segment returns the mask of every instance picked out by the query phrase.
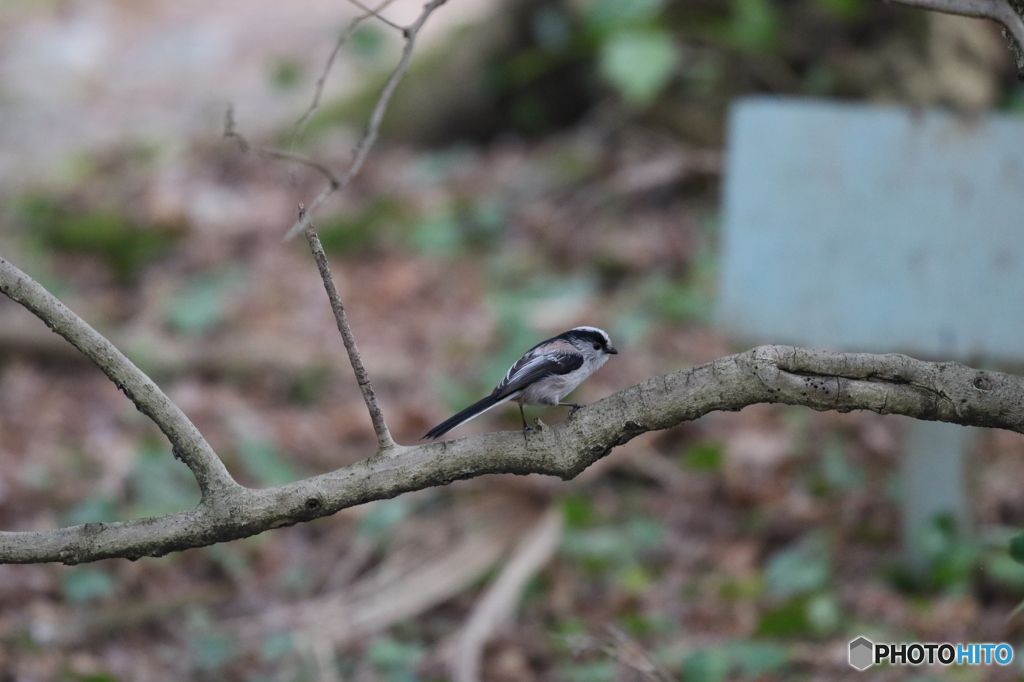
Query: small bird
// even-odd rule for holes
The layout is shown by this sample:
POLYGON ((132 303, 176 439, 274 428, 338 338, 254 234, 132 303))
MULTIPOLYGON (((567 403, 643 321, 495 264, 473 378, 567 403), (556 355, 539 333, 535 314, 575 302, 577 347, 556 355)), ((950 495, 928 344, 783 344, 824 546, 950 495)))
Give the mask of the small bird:
POLYGON ((466 408, 430 430, 423 438, 435 439, 496 406, 513 399, 519 404, 524 436, 529 429, 523 411, 523 405, 570 406, 570 419, 583 405, 575 403, 564 403, 560 401, 607 361, 610 355, 619 353, 612 345, 607 333, 595 327, 577 327, 537 344, 514 363, 490 395, 466 408))

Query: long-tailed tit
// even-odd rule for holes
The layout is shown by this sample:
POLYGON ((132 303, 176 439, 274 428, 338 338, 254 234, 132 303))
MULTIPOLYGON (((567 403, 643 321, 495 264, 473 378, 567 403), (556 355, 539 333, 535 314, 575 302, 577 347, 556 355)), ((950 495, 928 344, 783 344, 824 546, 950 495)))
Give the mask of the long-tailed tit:
POLYGON ((525 434, 528 429, 523 411, 523 405, 571 406, 570 417, 584 405, 560 401, 607 361, 610 355, 617 354, 607 333, 595 327, 577 327, 537 344, 516 361, 490 395, 468 407, 430 430, 423 438, 435 439, 500 404, 513 400, 519 404, 525 434))

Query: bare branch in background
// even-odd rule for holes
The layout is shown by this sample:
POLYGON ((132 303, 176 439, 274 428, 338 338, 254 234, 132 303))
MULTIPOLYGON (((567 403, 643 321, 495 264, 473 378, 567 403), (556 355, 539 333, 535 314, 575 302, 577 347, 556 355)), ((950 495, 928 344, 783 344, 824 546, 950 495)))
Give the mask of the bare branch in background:
POLYGON ((249 141, 236 130, 233 107, 229 106, 225 115, 225 128, 223 134, 225 138, 236 140, 243 152, 250 152, 268 158, 288 161, 309 167, 324 175, 332 187, 339 187, 339 179, 328 166, 309 157, 292 151, 256 146, 252 145, 249 141))
POLYGON ((314 95, 308 108, 298 120, 292 135, 292 144, 299 139, 312 116, 318 110, 326 80, 341 49, 356 31, 362 22, 372 17, 380 17, 379 13, 395 0, 385 0, 374 9, 353 19, 339 37, 323 68, 315 86, 314 95))
POLYGON ((353 152, 353 160, 347 171, 339 177, 339 187, 329 185, 322 190, 307 208, 306 212, 288 231, 282 241, 289 241, 305 230, 310 223, 312 216, 325 201, 338 189, 346 187, 361 169, 371 148, 379 135, 379 129, 393 93, 409 68, 416 37, 433 11, 445 4, 446 0, 431 0, 424 7, 418 18, 409 26, 404 29, 405 44, 398 64, 383 88, 371 115, 367 130, 353 152))
MULTIPOLYGON (((395 443, 391 435, 379 406, 369 378, 364 366, 335 283, 331 273, 329 263, 321 243, 311 223, 309 223, 305 231, 306 236, 330 301, 338 329, 341 335, 365 403, 370 414, 380 449, 378 454, 395 447, 395 443)), ((300 220, 306 211, 300 206, 300 220)))
POLYGON ((455 682, 479 682, 485 646, 499 628, 507 624, 514 614, 524 590, 531 579, 551 560, 561 541, 563 529, 562 510, 556 505, 548 509, 536 526, 529 531, 485 594, 474 608, 467 620, 457 646, 456 657, 452 670, 452 676, 455 682))
POLYGON ((312 226, 311 213, 335 191, 348 185, 362 167, 371 148, 379 134, 379 129, 389 102, 399 82, 409 68, 416 37, 431 14, 448 0, 432 0, 426 4, 418 18, 409 27, 400 27, 379 15, 378 11, 388 5, 391 0, 387 0, 376 9, 369 9, 356 0, 349 0, 368 13, 353 20, 336 45, 317 84, 313 103, 297 124, 296 135, 319 104, 324 82, 341 47, 362 20, 372 16, 402 31, 405 43, 398 65, 384 86, 372 113, 366 133, 354 150, 353 162, 343 175, 337 175, 327 166, 305 156, 288 151, 255 147, 236 131, 232 107, 226 111, 224 137, 236 139, 243 150, 306 165, 323 174, 329 183, 307 209, 300 204, 299 220, 284 238, 287 242, 301 231, 305 232, 329 297, 336 321, 373 424, 381 453, 396 446, 378 404, 359 352, 321 244, 312 226))
POLYGON ((404 33, 406 29, 383 16, 379 12, 386 7, 387 3, 382 4, 379 8, 374 9, 368 7, 358 0, 349 0, 350 4, 351 4, 366 12, 366 16, 373 16, 385 24, 404 33))
POLYGON ((1015 42, 1017 51, 1024 50, 1024 18, 1013 7, 1008 0, 887 0, 885 1, 943 13, 979 18, 985 18, 995 21, 1003 26, 1007 34, 1015 42))
POLYGON ((608 624, 606 629, 613 640, 600 646, 606 653, 622 665, 638 672, 649 682, 671 682, 676 678, 660 664, 634 640, 617 627, 608 624))

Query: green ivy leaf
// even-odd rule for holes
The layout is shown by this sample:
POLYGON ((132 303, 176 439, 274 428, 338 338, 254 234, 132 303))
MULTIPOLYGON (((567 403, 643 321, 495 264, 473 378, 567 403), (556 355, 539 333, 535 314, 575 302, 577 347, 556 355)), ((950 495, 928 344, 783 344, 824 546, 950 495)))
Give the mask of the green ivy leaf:
POLYGON ((820 536, 811 536, 802 542, 778 552, 769 560, 765 575, 767 585, 770 592, 775 595, 785 597, 810 593, 825 587, 830 579, 830 564, 826 545, 820 536))
POLYGON ((616 89, 626 102, 637 107, 646 107, 659 95, 669 81, 679 59, 680 52, 670 33, 665 29, 650 28, 639 30, 626 30, 614 33, 602 46, 599 58, 599 68, 602 75, 616 89))

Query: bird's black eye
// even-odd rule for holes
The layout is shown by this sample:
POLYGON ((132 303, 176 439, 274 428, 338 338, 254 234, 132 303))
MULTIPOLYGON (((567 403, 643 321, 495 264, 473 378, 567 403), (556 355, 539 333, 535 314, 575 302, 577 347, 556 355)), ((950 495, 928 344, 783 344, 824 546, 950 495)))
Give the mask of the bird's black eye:
POLYGON ((596 350, 600 350, 601 346, 601 344, 599 343, 595 343, 594 342, 593 347, 596 350))

